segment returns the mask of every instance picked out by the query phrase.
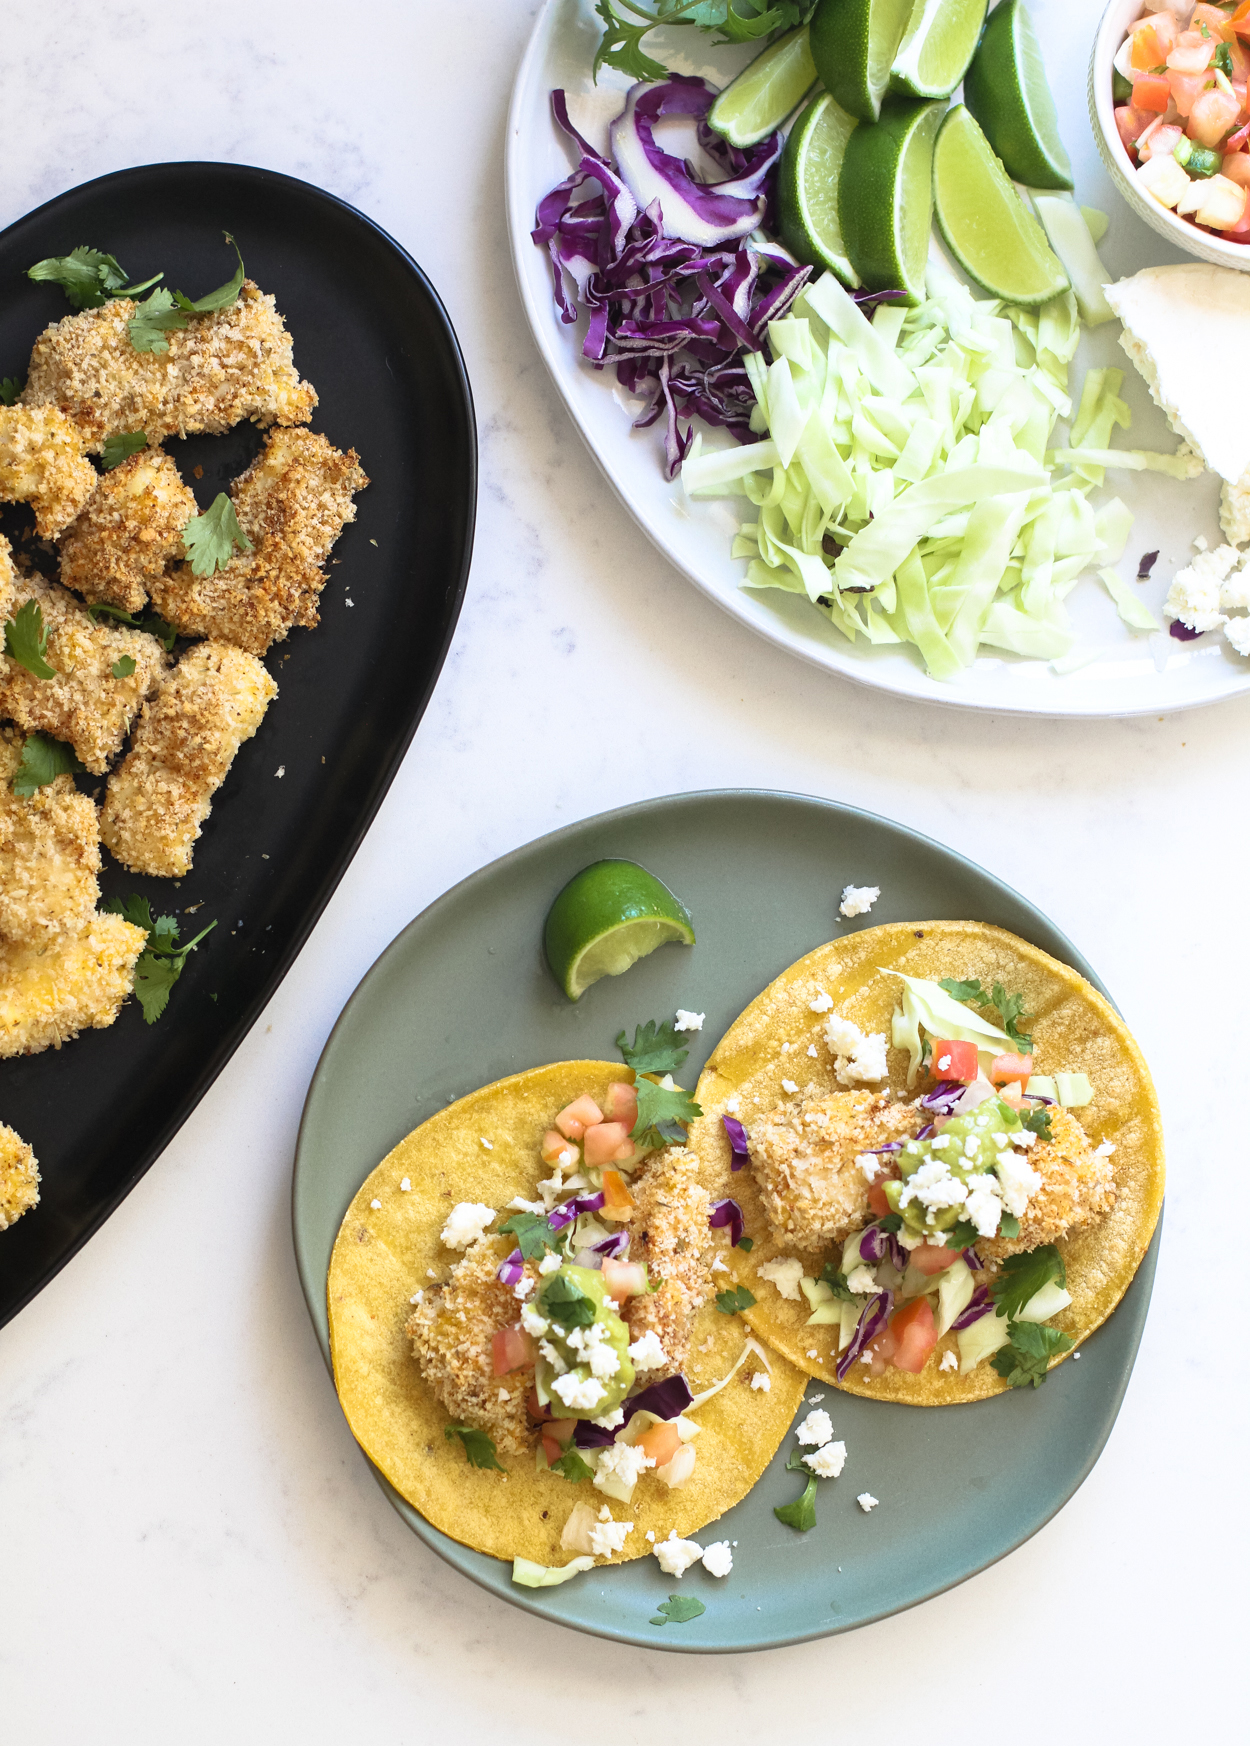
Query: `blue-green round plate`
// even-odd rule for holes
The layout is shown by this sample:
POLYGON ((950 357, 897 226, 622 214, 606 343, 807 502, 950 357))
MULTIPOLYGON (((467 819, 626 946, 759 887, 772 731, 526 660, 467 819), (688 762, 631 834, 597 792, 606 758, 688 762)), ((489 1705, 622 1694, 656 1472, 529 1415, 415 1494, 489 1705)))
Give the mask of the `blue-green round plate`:
MULTIPOLYGON (((293 1185, 294 1242, 305 1298, 328 1365, 326 1278, 332 1246, 346 1208, 363 1178, 402 1137, 450 1100, 511 1072, 564 1058, 615 1058, 614 1038, 623 1027, 684 1008, 707 1013, 682 1076, 691 1086, 722 1032, 766 983, 807 950, 859 924, 969 918, 1005 927, 1066 962, 1107 993, 1090 964, 1044 915, 1008 887, 936 842, 869 814, 816 798, 756 791, 725 791, 663 797, 575 824, 505 856, 440 897, 389 945, 353 994, 328 1041, 310 1087, 299 1135, 293 1185), (665 946, 621 977, 601 980, 574 1006, 561 994, 541 958, 541 928, 552 897, 576 871, 604 856, 639 860, 683 898, 695 922, 696 946, 665 946), (847 883, 882 887, 872 914, 857 924, 840 921, 837 898, 847 883)), ((552 1590, 514 1587, 510 1565, 468 1549, 434 1529, 379 1476, 379 1482, 404 1521, 443 1559, 498 1596, 544 1618, 621 1641, 662 1649, 733 1652, 773 1647, 845 1631, 916 1604, 974 1575, 1022 1544, 1065 1504, 1090 1471, 1110 1433, 1128 1381, 1149 1303, 1159 1232, 1116 1314, 1039 1388, 945 1409, 907 1408, 822 1390, 849 1457, 842 1478, 820 1485, 817 1527, 802 1535, 776 1521, 772 1508, 797 1496, 796 1474, 784 1472, 789 1437, 750 1495, 701 1536, 735 1542, 733 1573, 718 1581, 697 1567, 676 1584, 649 1558, 588 1573, 552 1590), (677 1588, 705 1602, 706 1612, 685 1624, 650 1625, 657 1604, 677 1588), (880 1500, 869 1514, 855 1500, 865 1490, 880 1500)))

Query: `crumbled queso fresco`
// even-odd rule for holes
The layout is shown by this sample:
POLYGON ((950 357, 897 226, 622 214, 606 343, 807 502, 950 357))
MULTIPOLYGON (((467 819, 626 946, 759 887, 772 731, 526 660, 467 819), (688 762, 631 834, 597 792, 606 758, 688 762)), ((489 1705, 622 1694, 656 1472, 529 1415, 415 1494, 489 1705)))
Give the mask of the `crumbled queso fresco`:
POLYGON ((887 1039, 884 1033, 866 1034, 851 1021, 834 1014, 825 1023, 824 1038, 835 1059, 835 1076, 840 1084, 848 1087, 879 1082, 888 1076, 887 1039))
POLYGON ((674 1028, 677 1032, 696 1032, 701 1030, 705 1019, 705 1013, 688 1011, 684 1009, 677 1009, 674 1028))
POLYGON ((638 1371, 661 1368, 668 1363, 667 1355, 654 1330, 647 1330, 647 1332, 627 1347, 627 1354, 638 1371))
POLYGON ((801 1445, 822 1445, 832 1437, 833 1429, 829 1414, 821 1407, 810 1412, 796 1430, 796 1436, 801 1445))
POLYGON ((846 1443, 841 1440, 827 1442, 814 1452, 803 1456, 804 1465, 819 1478, 835 1478, 839 1476, 845 1464, 847 1456, 846 1443))
POLYGON ((878 1506, 879 1501, 870 1492, 865 1492, 858 1495, 856 1500, 862 1510, 866 1513, 878 1506))
POLYGON ((751 1389, 767 1392, 771 1389, 771 1377, 766 1371, 753 1371, 751 1378, 751 1389))
POLYGON ((466 1203, 455 1206, 445 1222, 441 1234, 441 1241, 446 1247, 463 1250, 479 1240, 496 1216, 496 1209, 481 1203, 466 1203))
POLYGON ((694 1564, 700 1561, 703 1555, 703 1548, 691 1540, 679 1540, 675 1529, 670 1531, 667 1540, 656 1542, 653 1548, 654 1555, 665 1574, 679 1578, 694 1564))
POLYGON ((880 895, 880 887, 857 887, 848 884, 843 891, 839 908, 842 916, 849 919, 869 912, 880 895))
POLYGON ((804 1263, 796 1258, 782 1258, 762 1263, 758 1269, 759 1276, 772 1282, 783 1298, 798 1301, 800 1296, 800 1281, 804 1274, 804 1263))

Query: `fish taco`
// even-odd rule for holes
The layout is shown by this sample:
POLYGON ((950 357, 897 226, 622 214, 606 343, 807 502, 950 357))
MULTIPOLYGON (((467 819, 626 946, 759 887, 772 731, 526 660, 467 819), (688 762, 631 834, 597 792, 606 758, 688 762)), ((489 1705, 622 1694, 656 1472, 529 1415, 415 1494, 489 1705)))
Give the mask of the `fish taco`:
POLYGON ((714 1049, 696 1092, 703 1113, 689 1132, 702 1183, 712 1197, 733 1193, 754 1246, 730 1257, 735 1287, 754 1298, 745 1319, 773 1348, 816 1377, 871 1398, 934 1406, 977 1400, 1011 1387, 1036 1386, 1114 1311, 1146 1252, 1163 1203, 1164 1161, 1161 1118, 1148 1069, 1134 1040, 1111 1005, 1074 970, 997 926, 945 921, 875 927, 819 947, 782 973, 741 1015, 714 1049))
POLYGON ((717 1205, 700 1182, 695 1155, 656 1127, 640 1132, 634 1075, 617 1065, 581 1060, 532 1069, 478 1090, 421 1124, 368 1176, 349 1207, 334 1247, 327 1284, 332 1361, 341 1404, 357 1441, 395 1488, 436 1528, 476 1550, 517 1561, 516 1579, 545 1586, 601 1559, 620 1562, 644 1555, 673 1534, 684 1538, 740 1501, 777 1450, 807 1384, 803 1371, 764 1349, 715 1299, 740 1229, 736 1204, 717 1205))

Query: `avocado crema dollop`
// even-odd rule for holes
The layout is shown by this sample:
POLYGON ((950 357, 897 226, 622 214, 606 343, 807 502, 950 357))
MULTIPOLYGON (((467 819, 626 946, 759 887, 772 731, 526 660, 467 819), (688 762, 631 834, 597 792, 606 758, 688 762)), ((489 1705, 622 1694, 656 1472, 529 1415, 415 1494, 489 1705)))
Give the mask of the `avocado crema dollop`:
POLYGON ((887 1202, 912 1232, 923 1233, 951 1229, 963 1215, 964 1195, 944 1191, 943 1178, 967 1185, 972 1177, 991 1175, 1009 1143, 1008 1136, 1024 1131, 1017 1113, 998 1097, 987 1099, 970 1112, 947 1119, 940 1132, 925 1140, 909 1140, 897 1157, 901 1180, 887 1181, 883 1186, 887 1202), (924 1168, 925 1176, 908 1193, 908 1184, 924 1168))
POLYGON ((533 1304, 548 1329, 539 1339, 536 1385, 539 1401, 558 1417, 598 1418, 612 1412, 624 1399, 635 1382, 634 1366, 627 1354, 629 1329, 606 1294, 602 1273, 567 1262, 546 1278, 533 1304))

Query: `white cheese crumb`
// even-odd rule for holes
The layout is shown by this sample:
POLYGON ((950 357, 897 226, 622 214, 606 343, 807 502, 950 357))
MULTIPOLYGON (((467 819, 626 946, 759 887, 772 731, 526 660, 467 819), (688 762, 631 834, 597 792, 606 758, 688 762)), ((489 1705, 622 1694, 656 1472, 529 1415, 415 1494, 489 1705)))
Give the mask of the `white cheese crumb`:
POLYGON ((815 1405, 822 1401, 825 1397, 824 1392, 818 1392, 807 1397, 807 1405, 815 1405))
POLYGON ((496 1216, 496 1209, 481 1203, 464 1202, 455 1206, 443 1226, 441 1240, 444 1245, 457 1249, 464 1249, 480 1239, 496 1216))
POLYGON ((411 1192, 411 1183, 408 1177, 401 1178, 400 1187, 401 1192, 411 1192))
POLYGON ((844 888, 840 905, 840 913, 848 919, 868 913, 880 895, 880 887, 857 887, 849 885, 844 888))
POLYGON ((538 1269, 540 1274, 546 1276, 559 1269, 562 1263, 559 1255, 554 1252, 548 1252, 539 1263, 538 1269))
POLYGON ((645 1535, 646 1540, 649 1542, 654 1543, 655 1539, 655 1534, 653 1530, 648 1530, 645 1535))
POLYGON ((539 1347, 540 1355, 546 1359, 558 1376, 563 1376, 568 1369, 562 1354, 549 1340, 541 1339, 539 1347))
POLYGON ((508 1209, 517 1211, 530 1212, 536 1215, 543 1215, 546 1209, 542 1201, 530 1201, 521 1196, 516 1196, 508 1204, 508 1209))
POLYGON ((766 1371, 754 1371, 751 1377, 751 1389, 766 1392, 770 1391, 771 1385, 771 1377, 766 1371))
POLYGON ((791 1051, 795 1045, 790 1042, 783 1042, 781 1046, 781 1052, 785 1053, 791 1051))
POLYGON ((711 1544, 704 1549, 702 1557, 703 1567, 714 1577, 723 1578, 730 1574, 733 1564, 729 1541, 719 1541, 711 1544))
POLYGON ((828 1011, 834 1004, 831 996, 825 990, 818 990, 816 998, 809 1003, 809 1010, 818 1014, 828 1011))
POLYGON ((593 1480, 594 1486, 602 1490, 610 1481, 617 1481, 627 1490, 632 1490, 639 1476, 646 1468, 655 1466, 654 1459, 648 1457, 640 1446, 616 1441, 600 1451, 596 1473, 593 1480))
POLYGON ((624 1411, 623 1406, 618 1406, 608 1414, 596 1418, 591 1422, 602 1428, 609 1429, 616 1429, 624 1423, 624 1411))
POLYGON ((812 1348, 807 1350, 806 1355, 810 1358, 814 1359, 818 1357, 818 1348, 812 1348))
POLYGON ((725 1262, 718 1256, 713 1259, 709 1271, 713 1273, 719 1271, 728 1272, 730 1271, 725 1262))
POLYGON ((796 1082, 787 1078, 783 1078, 781 1083, 784 1091, 788 1094, 792 1095, 798 1092, 799 1088, 796 1082))
POLYGON ((703 1550, 696 1542, 678 1539, 675 1529, 670 1531, 668 1540, 655 1543, 653 1553, 665 1574, 680 1578, 688 1568, 702 1558, 703 1550))
POLYGON ((532 1305, 526 1304, 521 1313, 521 1323, 524 1330, 533 1338, 540 1339, 547 1335, 549 1331, 549 1323, 532 1305))
POLYGON ((409 1302, 414 1305, 419 1304, 423 1301, 424 1291, 419 1289, 416 1293, 410 1296, 409 1302))
POLYGON ((436 1270, 432 1268, 427 1268, 427 1278, 433 1280, 437 1280, 438 1274, 436 1270))
POLYGON ((836 1058, 835 1075, 839 1083, 848 1087, 882 1080, 888 1076, 887 1039, 884 1033, 865 1034, 852 1022, 835 1014, 827 1020, 824 1034, 827 1045, 836 1058))
POLYGON ((806 1052, 809 1057, 816 1058, 818 1055, 818 1051, 815 1044, 809 1044, 807 1048, 806 1052))
POLYGON ((1175 574, 1164 604, 1165 614, 1180 621, 1190 629, 1203 632, 1216 628, 1225 622, 1225 616, 1220 609, 1221 585, 1242 556, 1234 547, 1226 545, 1213 551, 1200 553, 1190 564, 1175 574))
POLYGON ((758 1269, 759 1276, 773 1283, 783 1298, 798 1301, 800 1297, 799 1283, 805 1272, 803 1261, 793 1258, 782 1258, 762 1263, 758 1269))
POLYGON ((696 1032, 701 1030, 705 1019, 706 1014, 677 1009, 674 1029, 678 1032, 696 1032))
POLYGON ((498 1398, 499 1402, 504 1403, 508 1402, 509 1397, 507 1389, 501 1387, 498 1392, 498 1398))
POLYGON ((837 1478, 843 1469, 846 1459, 846 1446, 844 1441, 839 1440, 826 1443, 814 1453, 803 1457, 804 1465, 819 1478, 837 1478))
POLYGON ((871 1153, 857 1155, 855 1162, 867 1182, 872 1186, 878 1175, 886 1168, 880 1158, 871 1153))
POLYGON ((726 1102, 725 1109, 728 1114, 736 1116, 739 1112, 741 1099, 739 1094, 735 1093, 726 1102))
POLYGON ((1112 1155, 1116 1148, 1114 1143, 1109 1141, 1104 1141, 1095 1149, 1094 1156, 1099 1157, 1108 1157, 1112 1155))
POLYGON ((648 1370, 663 1367, 668 1363, 668 1358, 654 1330, 648 1330, 642 1336, 627 1347, 627 1354, 637 1370, 648 1370))
POLYGON ((513 1288, 513 1295, 519 1300, 525 1300, 535 1288, 536 1281, 523 1275, 513 1288))
POLYGON ((284 778, 285 774, 285 765, 280 765, 275 772, 275 777, 279 779, 284 778))
POLYGON ((608 1558, 623 1550, 625 1541, 635 1525, 631 1522, 616 1522, 610 1521, 596 1523, 589 1528, 587 1536, 592 1552, 597 1556, 608 1558))
POLYGON ((480 1143, 486 1150, 493 1150, 493 1144, 483 1136, 479 1136, 480 1143))
POLYGON ((878 1505, 879 1500, 873 1496, 868 1491, 858 1495, 856 1501, 865 1513, 869 1512, 878 1505))
POLYGON ((939 1366, 940 1371, 958 1370, 959 1365, 959 1358, 957 1352, 953 1349, 948 1349, 942 1356, 939 1366))
POLYGON ((875 1295, 878 1290, 875 1273, 871 1267, 861 1262, 847 1277, 847 1286, 854 1295, 875 1295))
POLYGON ((380 1210, 382 1205, 380 1199, 375 1198, 371 1200, 370 1205, 373 1210, 380 1210))
POLYGON ((1029 1165, 1026 1158, 1010 1150, 1000 1155, 996 1161, 996 1172, 1000 1182, 1003 1201, 1007 1211, 1017 1217, 1023 1216, 1031 1197, 1042 1185, 1042 1176, 1029 1165))
MULTIPOLYGON (((578 1412, 592 1411, 604 1399, 607 1392, 600 1381, 593 1377, 579 1379, 574 1371, 563 1375, 557 1375, 552 1381, 550 1387, 571 1411, 578 1412)), ((550 1359, 550 1355, 545 1350, 542 1354, 550 1359)), ((545 1348, 550 1342, 543 1342, 545 1348)))
POLYGON ((810 1412, 796 1430, 796 1435, 800 1445, 817 1446, 824 1444, 832 1437, 833 1429, 829 1414, 822 1408, 810 1412))
POLYGON ((1196 551, 1203 552, 1209 550, 1208 542, 1204 536, 1200 534, 1192 540, 1193 547, 1196 551))

